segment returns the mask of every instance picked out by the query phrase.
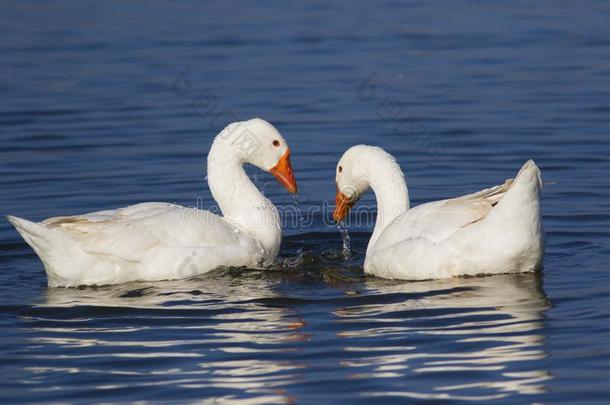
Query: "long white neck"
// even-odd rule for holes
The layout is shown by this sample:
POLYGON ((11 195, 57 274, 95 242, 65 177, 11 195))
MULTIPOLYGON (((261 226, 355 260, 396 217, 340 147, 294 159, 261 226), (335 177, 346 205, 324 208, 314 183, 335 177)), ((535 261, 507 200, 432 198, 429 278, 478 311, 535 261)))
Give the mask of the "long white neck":
POLYGON ((403 173, 396 161, 390 155, 386 154, 383 156, 371 156, 371 159, 365 159, 363 163, 366 167, 362 167, 365 171, 367 180, 374 192, 376 197, 377 207, 377 214, 375 227, 367 248, 367 254, 372 248, 381 234, 388 224, 394 220, 397 216, 409 209, 409 198, 407 186, 404 177, 403 173))
POLYGON ((211 193, 218 205, 225 219, 242 231, 247 233, 260 242, 265 250, 266 257, 275 257, 279 250, 282 235, 281 226, 278 213, 275 207, 256 187, 244 171, 245 156, 235 145, 232 139, 228 136, 221 134, 214 141, 207 158, 207 177, 211 193))

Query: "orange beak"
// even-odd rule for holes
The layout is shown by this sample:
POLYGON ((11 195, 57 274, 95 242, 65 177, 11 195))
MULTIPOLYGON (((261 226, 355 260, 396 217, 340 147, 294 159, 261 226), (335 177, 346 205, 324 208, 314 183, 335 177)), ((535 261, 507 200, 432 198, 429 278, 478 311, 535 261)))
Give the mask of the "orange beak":
POLYGON ((347 196, 341 192, 337 187, 336 198, 336 204, 335 209, 333 215, 335 222, 339 222, 343 220, 347 215, 350 209, 354 206, 357 201, 357 198, 353 198, 351 199, 347 196))
POLYGON ((292 167, 290 161, 290 149, 287 149, 278 162, 274 167, 270 169, 270 173, 275 176, 278 181, 291 193, 297 193, 297 186, 292 167))

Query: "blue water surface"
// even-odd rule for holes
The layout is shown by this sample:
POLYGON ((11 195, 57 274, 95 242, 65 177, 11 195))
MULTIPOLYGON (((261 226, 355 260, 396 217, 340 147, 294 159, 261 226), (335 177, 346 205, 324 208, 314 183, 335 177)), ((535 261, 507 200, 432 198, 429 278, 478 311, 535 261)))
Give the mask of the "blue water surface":
MULTIPOLYGON (((113 208, 144 201, 164 201, 209 209, 213 204, 204 176, 205 158, 213 137, 230 121, 261 117, 273 122, 290 143, 305 222, 287 220, 280 265, 267 271, 224 269, 190 280, 72 289, 47 289, 43 266, 6 220, 0 221, 0 399, 4 403, 93 403, 143 401, 155 403, 389 403, 413 400, 460 401, 500 400, 507 403, 608 402, 610 391, 610 4, 601 1, 423 2, 234 2, 8 1, 0 5, 0 213, 34 219, 113 208), (547 252, 542 273, 416 282, 389 281, 363 275, 361 267, 371 228, 367 221, 351 227, 352 259, 345 260, 338 228, 323 219, 333 201, 335 164, 345 149, 358 142, 379 145, 395 155, 405 172, 413 204, 469 193, 512 177, 527 158, 535 159, 547 181, 542 197, 547 252)), ((296 207, 290 195, 267 174, 248 169, 279 207, 296 207)), ((359 204, 373 211, 375 198, 368 194, 359 204)))

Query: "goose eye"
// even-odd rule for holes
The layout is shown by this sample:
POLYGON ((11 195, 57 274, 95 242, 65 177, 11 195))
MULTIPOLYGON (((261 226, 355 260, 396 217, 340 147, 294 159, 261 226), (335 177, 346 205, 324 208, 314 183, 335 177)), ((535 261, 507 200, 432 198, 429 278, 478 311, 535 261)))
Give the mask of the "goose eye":
POLYGON ((274 140, 273 142, 273 146, 278 147, 280 146, 280 142, 278 140, 274 140))
POLYGON ((342 170, 342 166, 339 166, 338 168, 338 172, 341 173, 343 169, 342 170))

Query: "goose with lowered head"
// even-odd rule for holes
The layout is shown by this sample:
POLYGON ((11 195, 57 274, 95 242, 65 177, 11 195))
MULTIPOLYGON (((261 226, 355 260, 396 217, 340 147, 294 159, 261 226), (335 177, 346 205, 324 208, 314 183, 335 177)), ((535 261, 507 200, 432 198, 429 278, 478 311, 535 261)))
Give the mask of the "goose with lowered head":
POLYGON ((454 198, 426 203, 413 208, 409 208, 409 196, 402 170, 392 156, 379 147, 357 145, 347 150, 338 163, 336 171, 337 192, 334 220, 341 221, 363 193, 372 188, 377 199, 377 216, 374 230, 368 245, 364 265, 365 272, 385 278, 413 280, 432 279, 484 274, 515 273, 535 271, 541 267, 544 250, 543 232, 540 211, 540 193, 542 185, 540 171, 532 159, 525 163, 514 179, 508 179, 502 184, 474 193, 454 198))
POLYGON ((103 285, 139 280, 144 281, 176 279, 204 273, 221 266, 240 266, 257 267, 276 256, 280 247, 282 232, 278 213, 274 205, 256 187, 246 174, 242 165, 249 163, 272 174, 292 193, 296 193, 297 187, 290 161, 290 150, 284 138, 271 124, 260 118, 228 125, 214 140, 207 158, 207 177, 211 193, 223 215, 167 203, 147 202, 113 210, 100 211, 82 215, 54 217, 38 223, 11 216, 9 220, 42 261, 48 277, 48 286, 103 285))

